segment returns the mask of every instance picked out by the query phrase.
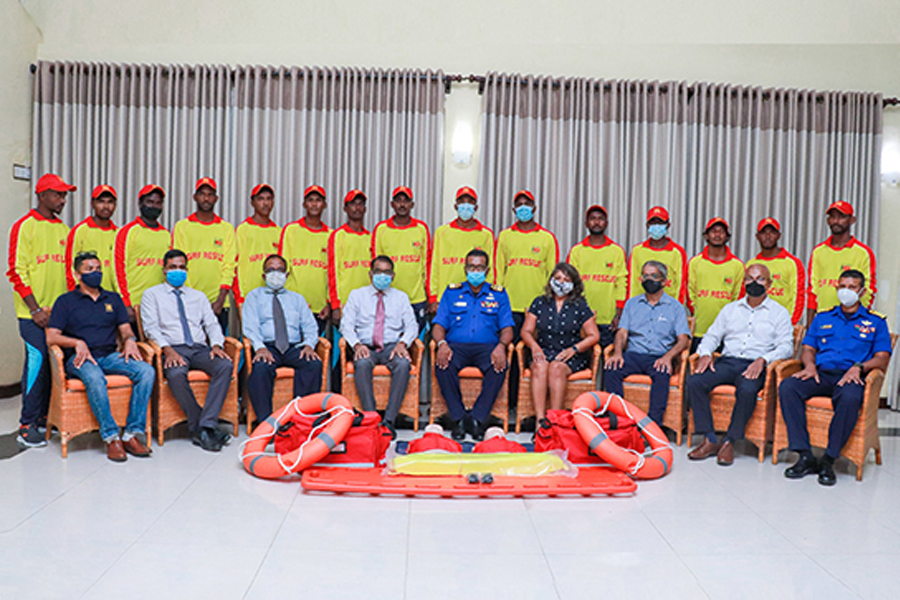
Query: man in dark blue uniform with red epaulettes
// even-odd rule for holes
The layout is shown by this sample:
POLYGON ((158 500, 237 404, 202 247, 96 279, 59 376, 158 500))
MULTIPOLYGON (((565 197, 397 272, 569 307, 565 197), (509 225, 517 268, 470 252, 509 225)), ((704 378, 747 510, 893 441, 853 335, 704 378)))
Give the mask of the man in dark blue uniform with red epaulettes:
POLYGON ((452 437, 457 440, 463 440, 467 431, 476 442, 483 439, 488 417, 505 379, 507 368, 507 347, 513 338, 513 318, 507 293, 499 286, 492 286, 484 283, 489 261, 488 254, 477 248, 468 253, 465 260, 467 282, 449 285, 441 297, 437 314, 433 322, 433 340, 437 344, 435 376, 454 423, 452 437), (471 411, 467 413, 462 401, 459 378, 460 369, 473 365, 482 372, 483 378, 481 391, 471 411))
POLYGON ((823 485, 833 485, 836 481, 833 464, 850 437, 856 424, 864 396, 866 374, 874 369, 886 370, 892 349, 889 330, 884 317, 862 306, 860 299, 865 293, 865 277, 859 270, 846 270, 841 274, 838 284, 838 297, 841 303, 833 309, 816 315, 803 341, 802 363, 804 368, 779 386, 779 398, 789 437, 789 449, 800 453, 799 461, 785 471, 785 477, 796 479, 818 472, 818 482, 823 485), (806 419, 806 401, 813 396, 831 396, 834 413, 829 430, 829 443, 823 456, 818 462, 811 451, 806 419))

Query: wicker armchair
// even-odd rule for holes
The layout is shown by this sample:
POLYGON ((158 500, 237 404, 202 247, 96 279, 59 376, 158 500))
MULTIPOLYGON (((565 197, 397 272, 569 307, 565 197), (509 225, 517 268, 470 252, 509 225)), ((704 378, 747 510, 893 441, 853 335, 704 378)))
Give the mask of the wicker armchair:
MULTIPOLYGON (((424 343, 417 338, 414 343, 409 349, 411 359, 409 382, 399 412, 412 420, 414 431, 418 431, 419 421, 419 392, 421 369, 424 352, 424 343)), ((356 390, 353 357, 348 355, 346 340, 341 336, 339 344, 342 385, 341 389, 344 396, 349 399, 355 408, 361 410, 362 406, 356 390)), ((389 396, 391 377, 388 367, 384 365, 375 365, 373 372, 373 388, 376 401, 376 408, 381 411, 386 408, 389 396)))
MULTIPOLYGON (((763 462, 767 443, 774 440, 775 416, 777 401, 777 370, 785 361, 779 360, 767 365, 765 384, 757 397, 756 407, 745 429, 745 438, 757 446, 759 462, 763 462)), ((728 428, 735 403, 735 387, 731 385, 719 385, 710 392, 710 403, 715 431, 720 431, 728 428)), ((793 329, 794 353, 798 351, 800 341, 802 341, 805 329, 802 325, 796 324, 793 329)), ((688 421, 688 445, 690 445, 694 430, 693 412, 689 410, 688 421)), ((690 357, 690 372, 693 373, 699 356, 695 354, 690 357)), ((717 352, 713 357, 719 357, 717 352)))
MULTIPOLYGON (((531 386, 531 370, 524 367, 527 352, 530 356, 530 351, 521 340, 516 347, 520 375, 515 431, 519 434, 522 420, 536 415, 531 386)), ((564 404, 564 408, 570 409, 574 399, 581 394, 595 390, 602 351, 599 345, 594 345, 591 362, 589 368, 569 375, 564 404)))
MULTIPOLYGON (((874 449, 876 465, 882 465, 880 441, 878 433, 878 412, 881 388, 886 374, 877 368, 867 373, 863 404, 855 428, 841 453, 856 466, 856 479, 861 482, 864 464, 870 449, 874 449)), ((834 414, 830 397, 818 396, 809 399, 806 404, 807 426, 812 446, 827 447, 830 422, 834 414)), ((779 401, 775 414, 775 426, 772 455, 772 464, 777 464, 780 451, 788 448, 788 436, 779 401)), ((782 363, 776 370, 777 385, 803 368, 800 360, 789 360, 782 363)), ((897 340, 897 334, 891 334, 891 345, 893 350, 897 340)))
MULTIPOLYGON (((473 406, 481 390, 483 376, 477 367, 465 367, 459 372, 461 394, 464 406, 469 410, 473 406)), ((434 373, 435 367, 436 344, 433 339, 430 343, 430 355, 432 368, 431 379, 432 394, 429 423, 431 423, 448 412, 446 404, 434 373)), ((503 421, 504 431, 508 431, 509 423, 508 383, 509 369, 507 369, 503 385, 500 390, 490 413, 503 421)), ((515 347, 513 344, 509 344, 507 350, 507 361, 511 366, 515 347)))
MULTIPOLYGON (((70 440, 85 433, 99 430, 99 425, 91 409, 83 382, 76 378, 67 378, 64 366, 64 354, 60 346, 50 345, 49 353, 52 384, 50 405, 48 409, 46 439, 50 440, 51 432, 54 427, 60 432, 62 458, 67 458, 68 450, 67 445, 70 440)), ((119 427, 126 425, 132 390, 132 383, 128 377, 120 375, 106 375, 111 413, 119 427)), ((147 344, 139 343, 138 347, 145 361, 153 364, 153 351, 147 344)), ((151 421, 148 417, 146 432, 147 447, 151 442, 151 421)))

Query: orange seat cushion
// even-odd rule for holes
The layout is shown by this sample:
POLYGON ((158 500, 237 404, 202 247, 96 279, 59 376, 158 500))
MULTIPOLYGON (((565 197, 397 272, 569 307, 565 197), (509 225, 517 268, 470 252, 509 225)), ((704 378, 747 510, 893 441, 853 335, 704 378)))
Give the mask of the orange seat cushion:
MULTIPOLYGON (((589 368, 584 370, 568 375, 568 381, 574 381, 591 380, 593 375, 592 371, 589 368)), ((523 373, 523 378, 531 378, 531 369, 525 369, 523 373)))
POLYGON ((189 370, 188 375, 188 381, 191 382, 209 381, 209 376, 205 372, 198 370, 189 370))
POLYGON ((626 377, 624 381, 626 383, 634 384, 639 385, 645 385, 650 386, 652 383, 650 376, 639 374, 631 375, 626 377))
POLYGON ((713 388, 712 393, 716 394, 729 395, 734 395, 736 392, 736 388, 731 385, 720 385, 713 388))
MULTIPOLYGON (((109 388, 130 387, 132 385, 131 381, 127 376, 117 375, 107 375, 106 377, 108 389, 109 388)), ((76 378, 66 379, 66 389, 69 391, 84 391, 85 389, 83 382, 79 379, 76 378)))
POLYGON ((294 369, 290 367, 278 367, 276 370, 276 379, 287 378, 293 378, 294 374, 294 369))
POLYGON ((459 371, 459 378, 479 378, 479 379, 483 377, 481 371, 476 367, 465 367, 459 371))
POLYGON ((821 396, 811 397, 807 402, 807 407, 811 407, 819 409, 823 409, 831 411, 833 410, 832 399, 833 398, 821 396))
MULTIPOLYGON (((387 366, 383 365, 376 365, 373 370, 373 376, 388 377, 390 376, 390 371, 387 366)), ((352 375, 354 372, 354 362, 348 362, 346 366, 346 371, 348 375, 352 375)), ((414 376, 417 372, 416 366, 412 365, 410 369, 410 374, 414 376)))

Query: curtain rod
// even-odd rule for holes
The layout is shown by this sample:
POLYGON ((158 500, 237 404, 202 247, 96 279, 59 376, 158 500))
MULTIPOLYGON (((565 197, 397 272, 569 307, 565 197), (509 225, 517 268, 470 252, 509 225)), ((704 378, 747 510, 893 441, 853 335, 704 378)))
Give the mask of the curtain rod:
MULTIPOLYGON (((482 95, 487 80, 486 76, 471 74, 467 75, 457 74, 445 74, 442 78, 446 94, 450 94, 452 83, 466 82, 478 84, 478 93, 482 95)), ((900 105, 900 97, 886 97, 881 100, 884 107, 900 105)), ((555 90, 562 85, 568 88, 569 84, 554 81, 551 85, 555 90)), ((666 94, 669 90, 667 84, 659 85, 659 91, 666 94)), ((421 76, 422 80, 430 78, 433 82, 439 77, 435 74, 430 76, 426 75, 421 76)), ((608 83, 602 85, 603 91, 611 91, 612 85, 608 83)), ((765 101, 771 97, 771 92, 763 92, 762 97, 765 101)), ((35 73, 37 69, 37 64, 30 64, 30 73, 35 73)), ((696 91, 692 88, 688 88, 687 93, 689 98, 693 96, 696 91)), ((276 77, 283 75, 276 70, 271 70, 270 75, 276 77)), ((816 95, 817 102, 824 102, 824 96, 816 95)), ((381 75, 382 80, 390 78, 390 74, 386 73, 381 75)), ((600 83, 595 83, 594 90, 600 90, 600 83)), ((162 75, 168 75, 168 69, 163 68, 162 75)), ((318 78, 325 78, 324 73, 319 73, 318 78)), ((365 79, 371 79, 372 74, 366 74, 365 79)), ((507 78, 504 83, 508 85, 512 82, 507 78)), ((632 83, 631 87, 632 91, 636 89, 636 85, 632 83)), ((546 87, 547 82, 541 82, 541 87, 546 87)), ((650 85, 648 89, 652 92, 655 86, 650 85)), ((732 95, 737 96, 737 90, 732 90, 732 95)), ((285 77, 290 78, 290 73, 283 73, 285 77)), ((340 78, 340 74, 335 72, 334 77, 340 78)), ((744 90, 743 96, 748 97, 748 92, 744 90)), ((116 68, 117 74, 121 73, 120 68, 116 68)), ((525 86, 526 81, 520 83, 525 86)), ((190 70, 189 75, 194 74, 190 70)), ((776 93, 776 98, 780 95, 776 93)))

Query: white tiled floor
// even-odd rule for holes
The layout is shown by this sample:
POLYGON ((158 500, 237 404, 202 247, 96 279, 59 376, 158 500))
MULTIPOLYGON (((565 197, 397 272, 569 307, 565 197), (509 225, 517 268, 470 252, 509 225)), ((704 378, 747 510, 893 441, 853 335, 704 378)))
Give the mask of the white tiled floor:
MULTIPOLYGON (((234 598, 565 598, 766 598, 900 598, 900 438, 883 437, 884 466, 867 465, 862 483, 855 482, 847 463, 839 463, 839 483, 831 489, 820 487, 813 477, 791 482, 781 475, 787 464, 757 463, 749 445, 731 468, 685 460, 686 448, 676 448, 675 471, 663 480, 642 483, 632 497, 577 499, 409 499, 304 494, 297 482, 265 482, 245 474, 238 460, 239 439, 220 454, 207 454, 184 439, 171 439, 148 460, 131 459, 121 466, 107 461, 95 434, 76 439, 66 460, 61 459, 58 440, 0 463, 0 598, 234 598)), ((0 400, 0 431, 14 430, 19 402, 0 400)), ((883 411, 882 426, 900 426, 900 415, 883 411)))

